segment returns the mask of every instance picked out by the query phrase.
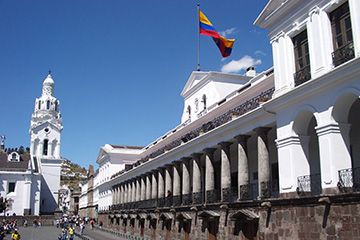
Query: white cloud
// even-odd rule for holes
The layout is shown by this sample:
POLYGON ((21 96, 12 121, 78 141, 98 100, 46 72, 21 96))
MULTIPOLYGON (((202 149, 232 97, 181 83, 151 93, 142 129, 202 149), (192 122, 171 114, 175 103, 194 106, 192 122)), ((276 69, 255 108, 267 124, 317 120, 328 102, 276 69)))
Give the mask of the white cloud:
POLYGON ((257 50, 256 52, 255 50, 255 55, 259 55, 266 56, 267 54, 259 50, 257 50))
POLYGON ((234 34, 236 29, 237 28, 232 28, 228 29, 224 31, 219 32, 220 35, 225 38, 229 35, 234 34))
POLYGON ((251 66, 254 66, 262 63, 260 59, 255 59, 247 55, 244 56, 244 57, 238 60, 233 60, 223 66, 222 66, 221 70, 222 72, 231 73, 237 73, 251 66))

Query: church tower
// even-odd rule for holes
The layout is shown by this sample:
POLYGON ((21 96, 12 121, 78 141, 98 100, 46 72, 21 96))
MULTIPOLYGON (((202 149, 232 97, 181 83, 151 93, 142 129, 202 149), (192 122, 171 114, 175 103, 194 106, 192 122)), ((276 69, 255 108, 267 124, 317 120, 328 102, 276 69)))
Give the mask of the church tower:
POLYGON ((54 96, 54 82, 51 75, 49 74, 43 83, 42 93, 41 97, 36 99, 34 113, 32 114, 30 130, 29 130, 31 137, 30 151, 34 168, 41 176, 40 213, 53 213, 57 207, 58 197, 58 191, 60 187, 60 171, 61 167, 60 148, 60 135, 63 128, 61 114, 59 110, 59 101, 54 96))

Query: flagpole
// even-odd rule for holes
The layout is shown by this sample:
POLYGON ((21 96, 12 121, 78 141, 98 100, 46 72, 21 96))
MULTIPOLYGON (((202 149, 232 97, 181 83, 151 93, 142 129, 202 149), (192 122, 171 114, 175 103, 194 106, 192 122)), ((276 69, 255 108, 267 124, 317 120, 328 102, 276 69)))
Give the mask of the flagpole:
POLYGON ((200 9, 199 8, 200 4, 198 2, 197 6, 198 18, 197 25, 198 23, 198 62, 197 71, 200 71, 200 29, 199 25, 200 21, 200 15, 199 13, 200 9))

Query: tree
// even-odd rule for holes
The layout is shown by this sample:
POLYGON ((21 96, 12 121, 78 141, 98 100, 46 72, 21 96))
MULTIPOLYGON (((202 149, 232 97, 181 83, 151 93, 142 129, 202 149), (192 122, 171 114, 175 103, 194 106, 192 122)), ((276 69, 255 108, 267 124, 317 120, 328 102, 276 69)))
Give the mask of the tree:
POLYGON ((6 210, 7 206, 7 199, 2 197, 0 197, 0 213, 4 212, 6 210))

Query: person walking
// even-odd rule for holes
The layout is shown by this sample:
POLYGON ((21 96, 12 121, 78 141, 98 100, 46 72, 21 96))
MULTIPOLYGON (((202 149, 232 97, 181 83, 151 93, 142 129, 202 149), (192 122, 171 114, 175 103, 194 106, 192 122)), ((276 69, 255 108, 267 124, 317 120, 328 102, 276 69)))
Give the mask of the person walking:
POLYGON ((73 229, 72 224, 69 229, 69 239, 72 240, 74 239, 74 227, 73 229))
POLYGON ((81 221, 80 225, 80 229, 81 235, 83 235, 85 227, 84 222, 85 221, 81 221))
POLYGON ((67 237, 67 233, 65 228, 62 228, 62 233, 61 234, 62 240, 66 240, 67 237))
POLYGON ((94 219, 91 219, 90 222, 91 230, 93 230, 95 222, 94 219))
POLYGON ((39 218, 38 223, 39 228, 41 228, 42 224, 42 220, 43 219, 39 218))

